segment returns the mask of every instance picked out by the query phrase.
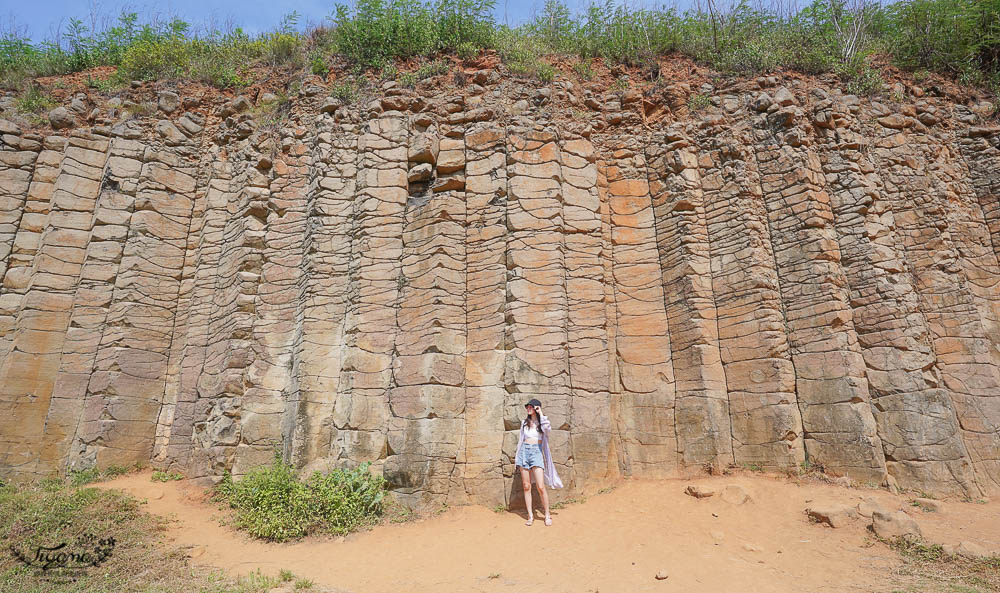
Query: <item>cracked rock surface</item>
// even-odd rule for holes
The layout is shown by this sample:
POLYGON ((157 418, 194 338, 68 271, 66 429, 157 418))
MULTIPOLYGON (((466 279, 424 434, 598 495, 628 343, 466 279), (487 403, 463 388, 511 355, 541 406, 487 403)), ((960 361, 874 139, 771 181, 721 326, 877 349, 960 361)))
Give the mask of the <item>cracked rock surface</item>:
POLYGON ((555 496, 595 490, 614 476, 665 476, 734 464, 781 470, 808 462, 858 481, 970 497, 1000 493, 1000 129, 984 123, 965 107, 930 97, 896 110, 827 88, 771 88, 725 94, 697 113, 682 110, 646 126, 638 98, 558 83, 542 101, 520 82, 504 81, 430 96, 398 87, 363 105, 345 105, 313 92, 299 94, 284 125, 263 129, 244 97, 213 113, 165 93, 156 119, 68 128, 50 136, 0 124, 0 476, 24 481, 89 467, 144 462, 199 478, 244 473, 271 460, 275 446, 297 467, 320 471, 372 461, 406 503, 418 509, 460 503, 505 504, 519 497, 513 462, 524 402, 538 397, 552 423, 552 457, 567 488, 555 496), (591 109, 584 121, 557 117, 564 103, 591 109))

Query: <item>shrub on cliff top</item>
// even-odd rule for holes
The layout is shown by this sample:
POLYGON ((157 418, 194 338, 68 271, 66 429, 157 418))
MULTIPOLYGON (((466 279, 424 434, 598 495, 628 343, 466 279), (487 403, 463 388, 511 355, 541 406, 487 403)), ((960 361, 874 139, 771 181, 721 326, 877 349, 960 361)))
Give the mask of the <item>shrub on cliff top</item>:
POLYGON ((423 2, 419 0, 358 0, 351 6, 337 3, 333 17, 334 25, 330 33, 336 52, 363 66, 379 68, 396 58, 430 55, 439 51, 455 51, 462 47, 491 47, 495 30, 492 12, 495 4, 494 0, 437 0, 433 2, 423 2))
POLYGON ((257 468, 236 482, 227 471, 217 488, 218 495, 236 511, 236 525, 255 537, 273 541, 283 541, 300 537, 319 529, 341 534, 350 532, 375 521, 382 514, 386 480, 369 472, 370 463, 363 464, 353 470, 337 469, 326 475, 315 471, 305 482, 296 478, 294 469, 277 455, 271 465, 257 468))
POLYGON ((676 52, 726 73, 751 74, 786 68, 812 73, 833 72, 873 53, 882 53, 904 68, 930 70, 951 74, 967 84, 1000 85, 1000 0, 902 0, 885 4, 880 0, 814 0, 797 10, 778 2, 762 3, 740 0, 702 4, 682 12, 673 7, 635 8, 620 0, 594 1, 575 13, 561 0, 547 0, 530 23, 514 28, 494 22, 495 0, 356 0, 349 4, 335 3, 330 25, 302 33, 295 30, 297 14, 288 15, 273 32, 252 36, 240 31, 195 33, 188 23, 178 19, 140 23, 135 13, 124 13, 115 25, 100 31, 88 29, 79 19, 72 19, 61 41, 35 44, 13 32, 0 35, 0 85, 21 88, 34 77, 72 72, 100 65, 118 65, 121 79, 195 78, 222 87, 247 84, 252 66, 291 66, 325 74, 327 57, 337 55, 361 68, 381 68, 395 60, 453 51, 468 59, 484 48, 496 48, 512 72, 542 76, 547 72, 538 58, 547 54, 568 54, 637 66, 676 52))

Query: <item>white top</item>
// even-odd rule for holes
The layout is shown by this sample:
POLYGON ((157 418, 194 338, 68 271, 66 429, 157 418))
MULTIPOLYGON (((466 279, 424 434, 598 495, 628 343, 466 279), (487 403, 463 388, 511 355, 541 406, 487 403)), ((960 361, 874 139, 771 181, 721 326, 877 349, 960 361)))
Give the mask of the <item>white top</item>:
POLYGON ((537 425, 535 425, 530 427, 526 427, 525 430, 524 437, 527 439, 540 439, 541 437, 537 425))

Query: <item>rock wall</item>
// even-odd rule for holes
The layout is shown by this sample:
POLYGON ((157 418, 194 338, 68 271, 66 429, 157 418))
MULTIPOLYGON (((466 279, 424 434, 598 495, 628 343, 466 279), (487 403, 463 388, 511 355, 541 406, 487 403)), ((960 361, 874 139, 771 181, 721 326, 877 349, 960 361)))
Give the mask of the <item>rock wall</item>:
POLYGON ((479 71, 471 83, 438 93, 387 86, 371 101, 344 106, 315 82, 299 91, 283 124, 274 125, 248 100, 167 102, 163 118, 116 120, 114 108, 87 126, 46 136, 0 120, 0 475, 22 481, 88 467, 147 462, 197 478, 242 473, 271 459, 275 445, 298 467, 323 470, 372 460, 409 505, 518 502, 513 458, 524 401, 537 396, 553 423, 552 452, 569 493, 594 491, 618 475, 663 476, 734 464, 780 470, 810 463, 859 481, 966 497, 1000 493, 1000 135, 968 108, 931 96, 891 106, 843 94, 831 87, 768 80, 709 90, 713 105, 691 112, 681 84, 666 90, 676 99, 652 122, 656 98, 561 82, 538 90, 479 71))

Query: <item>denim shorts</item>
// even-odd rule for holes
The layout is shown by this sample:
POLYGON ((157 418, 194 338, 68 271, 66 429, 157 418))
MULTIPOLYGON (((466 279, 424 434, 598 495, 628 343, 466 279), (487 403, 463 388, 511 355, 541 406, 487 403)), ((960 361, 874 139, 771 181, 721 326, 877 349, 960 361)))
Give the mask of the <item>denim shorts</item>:
POLYGON ((544 467, 541 445, 537 443, 533 444, 522 443, 521 447, 516 456, 515 462, 517 466, 530 469, 532 467, 544 467))

